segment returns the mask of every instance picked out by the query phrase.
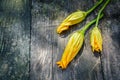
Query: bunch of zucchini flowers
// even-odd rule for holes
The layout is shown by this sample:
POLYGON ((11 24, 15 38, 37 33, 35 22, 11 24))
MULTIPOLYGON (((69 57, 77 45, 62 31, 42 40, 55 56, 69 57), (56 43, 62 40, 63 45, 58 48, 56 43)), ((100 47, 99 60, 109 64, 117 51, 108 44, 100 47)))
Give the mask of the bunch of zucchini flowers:
MULTIPOLYGON (((70 37, 70 38, 64 50, 61 60, 55 63, 59 66, 57 67, 60 67, 62 69, 66 69, 69 64, 75 57, 78 53, 82 46, 84 41, 84 37, 86 32, 88 28, 90 28, 91 25, 95 23, 95 27, 93 27, 93 28, 90 35, 90 44, 93 52, 99 52, 99 54, 102 50, 102 44, 103 40, 102 39, 102 35, 100 29, 98 27, 99 20, 103 17, 103 13, 102 12, 110 1, 111 0, 106 0, 101 8, 98 12, 96 19, 94 19, 87 23, 82 29, 78 30, 73 33, 72 34, 70 37)), ((74 12, 67 17, 63 21, 57 28, 57 33, 60 34, 64 31, 68 30, 70 26, 71 28, 73 24, 74 25, 77 24, 81 22, 92 12, 102 3, 103 3, 103 0, 98 0, 100 1, 97 1, 93 7, 87 11, 83 11, 79 10, 75 12, 74 12)))

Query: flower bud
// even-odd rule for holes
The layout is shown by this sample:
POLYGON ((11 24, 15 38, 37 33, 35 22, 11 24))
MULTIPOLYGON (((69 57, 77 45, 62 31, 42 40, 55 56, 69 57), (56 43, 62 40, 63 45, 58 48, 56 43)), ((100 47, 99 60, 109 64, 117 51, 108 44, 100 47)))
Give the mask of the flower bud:
POLYGON ((94 27, 91 33, 90 39, 90 43, 92 48, 93 53, 94 51, 98 52, 101 52, 102 50, 102 36, 100 30, 99 31, 98 27, 94 27))
POLYGON ((59 27, 58 25, 57 32, 58 33, 60 33, 70 28, 68 27, 71 26, 75 24, 79 23, 84 20, 87 14, 86 12, 82 11, 78 10, 80 11, 77 11, 69 15, 60 25, 59 27))
POLYGON ((66 68, 68 65, 73 59, 77 54, 81 48, 83 44, 84 38, 84 34, 81 32, 76 32, 72 34, 65 49, 63 54, 61 60, 57 62, 58 67, 61 67, 62 69, 66 69, 66 68))

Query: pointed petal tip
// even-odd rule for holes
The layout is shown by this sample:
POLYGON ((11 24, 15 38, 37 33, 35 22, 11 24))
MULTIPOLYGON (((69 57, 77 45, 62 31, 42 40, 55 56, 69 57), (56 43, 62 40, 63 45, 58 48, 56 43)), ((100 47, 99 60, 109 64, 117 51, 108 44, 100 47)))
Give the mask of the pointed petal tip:
POLYGON ((59 61, 55 63, 57 64, 59 68, 64 69, 66 69, 66 66, 64 66, 62 61, 59 61))

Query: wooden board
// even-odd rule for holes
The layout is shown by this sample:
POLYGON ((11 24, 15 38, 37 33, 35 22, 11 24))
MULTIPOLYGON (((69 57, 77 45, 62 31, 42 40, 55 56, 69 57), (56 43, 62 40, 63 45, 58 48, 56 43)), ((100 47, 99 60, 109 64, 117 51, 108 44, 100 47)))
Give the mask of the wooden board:
POLYGON ((30 41, 30 15, 29 0, 0 0, 0 80, 28 80, 29 78, 29 57, 30 51, 29 53, 30 41))
POLYGON ((85 25, 88 22, 95 18, 97 14, 98 9, 92 13, 80 24, 75 25, 75 27, 73 27, 69 30, 60 35, 57 34, 56 31, 57 26, 63 21, 65 17, 71 13, 80 9, 86 11, 93 6, 96 1, 97 0, 29 0, 1 0, 0 5, 0 66, 0 80, 120 80, 120 24, 120 9, 119 4, 120 6, 120 1, 118 0, 111 0, 110 4, 108 5, 104 11, 104 18, 100 21, 99 26, 100 29, 102 33, 103 41, 103 51, 101 52, 101 56, 98 54, 93 54, 91 50, 90 41, 90 32, 94 25, 88 30, 85 36, 85 39, 84 44, 82 48, 79 52, 78 54, 65 70, 61 70, 61 69, 57 67, 56 62, 60 60, 65 47, 69 39, 69 35, 73 32, 79 29, 85 25))
POLYGON ((39 0, 33 0, 32 3, 32 35, 31 44, 32 49, 31 56, 31 79, 34 80, 119 80, 120 78, 120 66, 119 62, 120 56, 120 49, 119 51, 120 45, 120 39, 119 35, 120 31, 119 19, 113 16, 120 14, 119 13, 115 8, 119 9, 118 5, 120 4, 120 1, 116 0, 112 1, 109 5, 105 10, 104 13, 105 15, 101 22, 99 26, 102 32, 103 40, 103 50, 101 59, 99 55, 97 56, 92 53, 91 50, 89 38, 90 34, 89 36, 90 29, 87 33, 85 37, 85 42, 83 48, 79 53, 75 59, 71 62, 66 70, 61 70, 61 69, 57 67, 56 62, 61 59, 62 54, 69 38, 69 34, 70 34, 76 30, 81 28, 83 26, 88 22, 94 18, 97 11, 93 12, 84 22, 79 25, 75 25, 77 26, 70 29, 70 30, 61 35, 56 34, 56 29, 57 27, 68 14, 79 9, 82 10, 87 10, 91 7, 92 7, 95 2, 92 0, 65 0, 67 1, 61 0, 43 0, 45 1, 39 0))

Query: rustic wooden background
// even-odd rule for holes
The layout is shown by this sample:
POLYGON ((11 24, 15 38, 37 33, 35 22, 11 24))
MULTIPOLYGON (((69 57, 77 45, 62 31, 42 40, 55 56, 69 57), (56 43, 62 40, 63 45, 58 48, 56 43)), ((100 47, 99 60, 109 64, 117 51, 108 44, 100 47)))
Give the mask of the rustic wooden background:
POLYGON ((60 35, 56 34, 56 29, 57 27, 67 15, 79 9, 82 10, 86 11, 93 6, 96 1, 97 0, 0 0, 0 80, 120 80, 120 0, 111 0, 110 4, 108 5, 104 11, 105 16, 104 17, 100 22, 99 27, 101 29, 103 38, 103 51, 101 52, 101 56, 98 54, 93 54, 91 50, 89 37, 90 35, 90 30, 88 30, 85 36, 85 40, 84 45, 83 47, 75 58, 69 65, 66 70, 62 70, 56 66, 56 61, 60 60, 61 57, 65 47, 69 38, 69 34, 82 27, 96 16, 98 9, 89 15, 81 24, 75 25, 77 27, 74 27, 64 33, 60 35))

